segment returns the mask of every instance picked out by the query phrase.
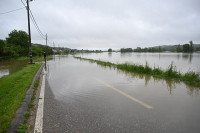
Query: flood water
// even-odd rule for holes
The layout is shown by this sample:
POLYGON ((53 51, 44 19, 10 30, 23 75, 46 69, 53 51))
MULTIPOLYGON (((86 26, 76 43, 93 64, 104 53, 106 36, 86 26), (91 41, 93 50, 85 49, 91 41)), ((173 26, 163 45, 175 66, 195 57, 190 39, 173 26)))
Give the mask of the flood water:
MULTIPOLYGON (((56 56, 55 59, 48 62, 48 74, 47 79, 55 101, 57 101, 56 105, 52 105, 52 99, 47 105, 45 103, 46 111, 49 112, 48 116, 44 116, 44 131, 48 132, 49 131, 62 132, 66 131, 71 132, 134 132, 136 133, 147 132, 162 133, 160 132, 181 133, 199 133, 200 129, 199 122, 200 124, 200 101, 199 88, 192 87, 188 86, 181 82, 175 82, 154 78, 150 76, 132 73, 127 73, 123 71, 107 67, 103 67, 87 61, 81 61, 70 56, 56 56), (153 108, 147 108, 140 103, 131 99, 130 97, 137 99, 153 108), (53 126, 58 122, 57 127, 53 126), (55 107, 55 112, 51 110, 55 107), (51 119, 53 120, 47 120, 47 118, 51 119)), ((121 59, 127 56, 126 53, 123 57, 120 53, 113 53, 111 57, 122 56, 121 59)), ((152 55, 145 58, 159 58, 152 55)), ((135 53, 130 57, 136 58, 135 53)), ((181 56, 179 60, 185 60, 181 56)), ((165 56, 160 58, 171 58, 165 56)), ((107 54, 107 59, 111 58, 107 54)), ((196 60, 197 56, 192 58, 196 60)), ((107 53, 103 53, 105 57, 107 53)), ((86 56, 89 57, 90 53, 86 56)), ((48 101, 51 98, 47 98, 48 101)))
POLYGON ((77 56, 80 56, 85 58, 94 59, 116 63, 127 63, 141 65, 145 65, 146 63, 147 62, 149 66, 154 67, 160 67, 164 70, 166 70, 172 62, 176 67, 177 71, 183 72, 184 73, 189 71, 200 72, 200 53, 136 53, 134 52, 130 53, 112 52, 113 53, 104 52, 102 53, 89 53, 77 54, 77 56))
POLYGON ((8 75, 15 72, 19 70, 28 63, 28 60, 7 60, 5 61, 0 61, 0 78, 6 75, 8 75))

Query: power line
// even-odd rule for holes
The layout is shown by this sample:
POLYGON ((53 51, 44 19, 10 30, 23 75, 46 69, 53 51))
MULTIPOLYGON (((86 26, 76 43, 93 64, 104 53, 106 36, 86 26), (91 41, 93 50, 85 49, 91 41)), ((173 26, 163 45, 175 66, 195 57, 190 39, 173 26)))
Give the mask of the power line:
MULTIPOLYGON (((30 11, 30 16, 33 23, 36 29, 41 37, 41 38, 46 40, 46 36, 46 35, 43 34, 38 25, 36 21, 30 8, 29 7, 30 11)), ((26 9, 26 6, 23 1, 24 0, 21 0, 22 3, 25 7, 26 9)), ((51 43, 53 43, 49 41, 49 39, 47 39, 48 42, 51 43)))
POLYGON ((41 31, 32 13, 30 9, 31 17, 31 19, 36 29, 42 38, 45 39, 45 36, 41 31))
POLYGON ((22 4, 26 7, 26 6, 22 0, 21 0, 22 4))
POLYGON ((20 10, 24 9, 26 7, 21 7, 23 8, 20 8, 13 10, 1 13, 0 14, 1 15, 9 13, 20 10))
MULTIPOLYGON (((36 29, 41 37, 42 38, 46 40, 46 35, 43 34, 38 25, 34 17, 32 12, 31 11, 30 9, 31 17, 31 19, 36 29)), ((47 40, 48 42, 52 44, 52 43, 48 38, 47 40)))
MULTIPOLYGON (((30 9, 31 8, 29 8, 31 16, 31 19, 36 29, 42 38, 45 39, 45 35, 43 34, 39 28, 40 27, 36 24, 38 23, 36 22, 34 17, 30 9)), ((22 4, 26 7, 25 2, 24 4, 23 0, 21 0, 22 4)))

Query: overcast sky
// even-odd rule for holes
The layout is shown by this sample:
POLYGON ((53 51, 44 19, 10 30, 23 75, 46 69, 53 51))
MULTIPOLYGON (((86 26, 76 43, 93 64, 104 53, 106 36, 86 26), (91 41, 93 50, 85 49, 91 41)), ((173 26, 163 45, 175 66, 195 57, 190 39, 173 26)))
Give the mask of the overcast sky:
MULTIPOLYGON (((181 44, 189 42, 191 39, 195 43, 200 44, 200 0, 37 0, 30 2, 30 7, 40 29, 44 34, 48 34, 49 40, 57 45, 65 47, 82 49, 105 49, 109 48, 118 49, 123 47, 126 48, 147 47, 161 45, 166 45, 181 44)), ((0 15, 0 39, 5 39, 12 30, 14 29, 27 31, 27 19, 26 8, 9 14, 0 15)), ((0 13, 23 7, 23 5, 20 0, 0 0, 0 13)), ((33 24, 31 25, 32 43, 38 43, 45 44, 45 40, 40 37, 33 24)))

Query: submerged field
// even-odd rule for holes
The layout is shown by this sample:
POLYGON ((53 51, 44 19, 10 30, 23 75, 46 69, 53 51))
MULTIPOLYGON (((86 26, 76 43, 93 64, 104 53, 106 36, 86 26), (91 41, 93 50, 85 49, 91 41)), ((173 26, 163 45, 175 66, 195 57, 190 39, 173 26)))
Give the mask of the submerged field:
POLYGON ((192 86, 199 87, 200 87, 200 78, 199 74, 191 71, 192 72, 182 73, 178 72, 175 70, 175 66, 172 65, 174 64, 170 64, 167 70, 163 70, 159 68, 151 68, 146 62, 146 65, 145 66, 139 65, 130 64, 126 63, 122 64, 117 64, 109 62, 97 60, 84 58, 80 57, 74 57, 77 59, 90 61, 92 63, 97 63, 98 65, 112 67, 122 70, 130 72, 135 72, 141 74, 146 74, 151 75, 155 77, 161 78, 174 80, 181 81, 182 81, 187 84, 192 86))
POLYGON ((200 57, 200 53, 174 53, 170 52, 162 53, 148 53, 126 52, 125 53, 119 52, 105 52, 101 53, 86 53, 76 54, 76 56, 89 59, 99 60, 107 62, 109 62, 117 64, 126 64, 124 63, 140 65, 146 66, 146 62, 148 62, 148 64, 151 68, 158 67, 162 69, 162 70, 166 70, 169 66, 170 64, 174 64, 172 65, 176 66, 176 71, 183 73, 185 73, 189 71, 193 71, 197 73, 200 73, 200 60, 199 62, 200 57))
POLYGON ((32 82, 34 76, 38 70, 41 66, 41 64, 31 64, 24 66, 22 69, 16 72, 6 76, 0 78, 0 132, 6 132, 6 131, 10 124, 14 116, 16 111, 24 99, 26 93, 32 82))

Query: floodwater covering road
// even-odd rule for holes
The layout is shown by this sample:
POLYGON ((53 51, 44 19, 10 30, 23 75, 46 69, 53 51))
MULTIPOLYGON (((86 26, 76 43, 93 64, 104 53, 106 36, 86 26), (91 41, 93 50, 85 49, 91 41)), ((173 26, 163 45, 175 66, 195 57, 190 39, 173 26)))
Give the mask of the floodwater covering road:
POLYGON ((177 83, 160 79, 156 79, 150 76, 131 73, 127 73, 111 68, 98 66, 97 64, 93 64, 87 61, 82 61, 75 59, 71 56, 56 56, 54 59, 48 62, 48 71, 45 94, 43 132, 47 133, 52 132, 72 132, 83 133, 81 132, 89 133, 106 132, 110 133, 113 132, 144 133, 142 132, 163 133, 167 132, 174 133, 189 133, 187 132, 198 133, 200 130, 200 102, 199 89, 195 88, 189 87, 182 83, 177 83))

